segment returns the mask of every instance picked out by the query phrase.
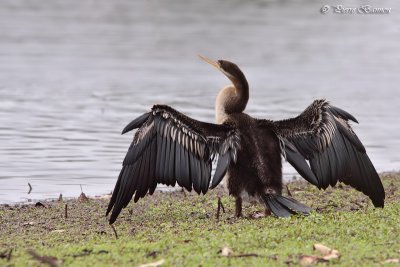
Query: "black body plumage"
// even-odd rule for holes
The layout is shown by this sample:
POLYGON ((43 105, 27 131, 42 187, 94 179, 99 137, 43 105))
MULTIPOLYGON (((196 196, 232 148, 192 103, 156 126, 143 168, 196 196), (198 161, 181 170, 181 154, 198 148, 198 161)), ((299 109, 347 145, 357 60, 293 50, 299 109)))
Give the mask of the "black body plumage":
POLYGON ((144 114, 127 125, 122 133, 137 129, 132 143, 127 153, 107 210, 107 214, 112 211, 110 223, 114 222, 123 208, 127 206, 132 198, 137 201, 148 193, 152 194, 159 183, 173 186, 177 184, 191 191, 205 194, 209 188, 215 188, 225 176, 229 193, 236 198, 236 215, 241 216, 242 195, 245 193, 259 200, 270 212, 279 217, 286 217, 292 214, 309 214, 310 208, 289 197, 282 196, 282 154, 305 180, 322 189, 335 185, 339 181, 349 185, 369 196, 376 207, 384 207, 385 194, 381 181, 362 144, 350 126, 349 121, 358 122, 351 114, 339 108, 332 106, 325 100, 315 100, 305 111, 295 118, 279 121, 257 119, 243 113, 249 97, 248 86, 245 76, 234 63, 222 60, 215 62, 205 59, 209 63, 221 70, 232 82, 233 86, 224 88, 218 96, 216 107, 218 124, 207 123, 195 120, 165 105, 155 105, 150 112, 144 114), (215 174, 211 180, 212 161, 217 158, 215 174))

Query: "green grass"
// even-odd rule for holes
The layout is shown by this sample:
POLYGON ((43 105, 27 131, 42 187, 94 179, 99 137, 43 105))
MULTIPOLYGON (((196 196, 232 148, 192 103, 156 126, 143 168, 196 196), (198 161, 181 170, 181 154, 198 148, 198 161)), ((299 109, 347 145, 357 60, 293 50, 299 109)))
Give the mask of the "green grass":
MULTIPOLYGON (((400 174, 387 174, 382 176, 386 191, 386 205, 384 209, 374 209, 368 198, 347 186, 321 191, 305 183, 299 182, 290 183, 289 187, 293 197, 315 209, 310 216, 281 219, 270 217, 259 219, 242 218, 238 219, 233 217, 234 210, 233 199, 225 195, 222 200, 227 213, 222 213, 219 222, 215 217, 218 195, 224 196, 222 189, 214 190, 203 196, 179 192, 169 193, 156 192, 155 195, 141 200, 136 204, 131 203, 122 213, 115 224, 119 237, 116 238, 104 215, 108 200, 98 199, 90 199, 87 203, 74 200, 62 202, 44 202, 47 208, 22 205, 0 207, 0 266, 41 266, 27 251, 29 248, 41 255, 56 257, 64 266, 95 266, 120 265, 133 266, 165 259, 163 266, 282 266, 299 263, 301 255, 319 255, 313 249, 313 244, 320 243, 340 251, 341 257, 328 263, 346 266, 370 266, 379 265, 385 260, 391 258, 400 258, 400 174), (223 257, 220 252, 225 245, 233 250, 233 257, 223 257), (64 218, 64 205, 68 203, 68 218, 64 218), (13 249, 10 260, 5 256, 13 249)), ((261 206, 247 204, 243 207, 245 215, 261 210, 261 206)))

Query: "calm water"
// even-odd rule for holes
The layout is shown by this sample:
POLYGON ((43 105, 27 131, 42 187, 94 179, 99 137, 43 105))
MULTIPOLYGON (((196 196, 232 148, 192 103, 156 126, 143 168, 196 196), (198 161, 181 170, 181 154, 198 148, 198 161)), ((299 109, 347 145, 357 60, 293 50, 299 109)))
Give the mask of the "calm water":
MULTIPOLYGON (((0 203, 59 197, 60 192, 65 196, 78 196, 81 188, 89 195, 108 193, 112 190, 122 161, 131 139, 131 135, 121 136, 120 132, 129 121, 147 110, 155 103, 166 103, 193 117, 210 122, 214 120, 213 105, 218 89, 227 84, 227 78, 197 58, 197 54, 233 60, 241 66, 248 78, 251 88, 251 98, 247 111, 254 116, 278 119, 295 116, 316 98, 323 97, 352 113, 361 122, 355 128, 379 171, 400 170, 400 87, 400 3, 396 1, 375 1, 381 7, 392 7, 392 13, 388 15, 321 15, 319 10, 323 4, 338 4, 332 1, 303 1, 255 1, 231 0, 219 1, 155 0, 139 1, 64 1, 44 0, 36 1, 8 0, 0 3, 0 203), (32 193, 27 196, 28 182, 34 187, 32 193)), ((285 165, 285 177, 291 177, 295 172, 285 165)), ((354 1, 348 6, 357 6, 367 1, 354 1)))

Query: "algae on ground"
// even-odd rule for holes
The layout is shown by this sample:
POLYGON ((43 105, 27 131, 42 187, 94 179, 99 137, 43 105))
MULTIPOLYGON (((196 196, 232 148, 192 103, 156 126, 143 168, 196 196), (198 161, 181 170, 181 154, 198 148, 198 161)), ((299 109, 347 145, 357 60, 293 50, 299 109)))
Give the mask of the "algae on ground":
MULTIPOLYGON (((275 266, 298 264, 302 255, 314 255, 313 244, 320 243, 339 250, 341 257, 328 263, 345 266, 378 265, 390 258, 400 258, 400 174, 383 174, 382 178, 386 192, 386 204, 384 209, 374 209, 368 197, 343 184, 323 192, 304 182, 293 182, 288 185, 291 193, 297 200, 311 206, 314 210, 309 217, 295 216, 288 218, 279 218, 269 217, 260 219, 242 218, 238 219, 234 218, 234 200, 225 195, 222 189, 212 190, 204 196, 179 192, 165 193, 157 192, 152 196, 148 196, 135 204, 131 203, 122 213, 115 224, 118 240, 104 216, 108 200, 102 199, 91 199, 85 203, 76 200, 47 202, 43 202, 46 207, 35 207, 31 205, 0 206, 0 266, 40 266, 40 262, 33 258, 27 251, 31 249, 40 255, 55 257, 63 266, 94 266, 123 265, 135 266, 164 259, 163 266, 275 266), (222 200, 227 213, 222 213, 219 222, 215 218, 218 196, 223 196, 222 200), (232 251, 232 257, 221 256, 221 248, 228 246, 232 251), (65 219, 65 204, 68 204, 68 217, 65 219), (11 257, 7 258, 12 248, 11 257)), ((261 210, 261 206, 247 204, 243 207, 245 215, 261 210)))

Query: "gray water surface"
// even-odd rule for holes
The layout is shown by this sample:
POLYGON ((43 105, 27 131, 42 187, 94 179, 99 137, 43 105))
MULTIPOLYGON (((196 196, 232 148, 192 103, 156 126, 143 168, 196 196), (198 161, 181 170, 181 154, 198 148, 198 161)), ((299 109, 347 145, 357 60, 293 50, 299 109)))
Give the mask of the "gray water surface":
MULTIPOLYGON (((113 188, 132 135, 119 135, 124 126, 137 116, 147 111, 156 103, 168 104, 194 118, 210 122, 214 121, 214 101, 219 89, 229 82, 223 75, 197 58, 198 53, 217 59, 226 59, 236 62, 247 75, 252 95, 246 112, 258 117, 280 119, 295 116, 316 98, 325 98, 354 115, 361 124, 354 126, 378 171, 400 170, 400 126, 399 121, 400 85, 400 3, 395 0, 368 2, 375 6, 393 8, 389 15, 322 15, 319 10, 323 4, 340 4, 333 1, 246 1, 240 0, 206 1, 157 1, 101 0, 97 1, 7 0, 0 3, 0 203, 23 201, 30 199, 55 198, 61 193, 65 196, 79 196, 80 184, 88 195, 109 193, 113 188), (34 188, 28 196, 28 181, 34 188)), ((296 172, 286 164, 284 170, 286 178, 293 176, 296 172)), ((346 1, 348 6, 357 6, 368 1, 346 1)))

